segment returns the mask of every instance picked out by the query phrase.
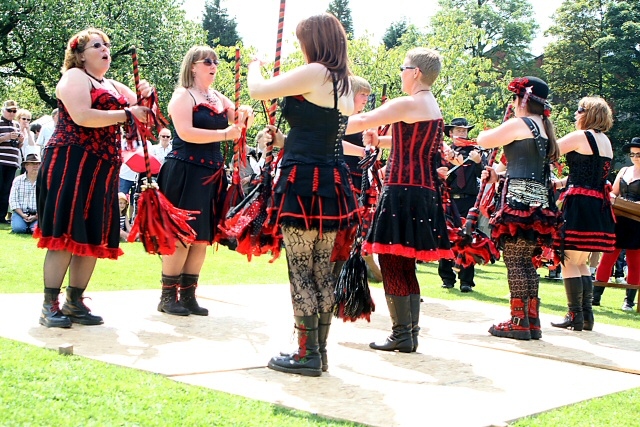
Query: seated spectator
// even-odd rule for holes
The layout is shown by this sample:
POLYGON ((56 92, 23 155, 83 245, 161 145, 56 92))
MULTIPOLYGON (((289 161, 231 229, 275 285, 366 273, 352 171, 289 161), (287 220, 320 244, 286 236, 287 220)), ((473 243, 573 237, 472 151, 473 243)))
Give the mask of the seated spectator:
POLYGON ((128 215, 128 210, 129 204, 128 199, 126 194, 119 192, 118 195, 119 206, 120 218, 120 239, 122 242, 126 242, 128 237, 131 230, 131 222, 128 215))
POLYGON ((9 203, 12 210, 11 222, 12 232, 21 234, 26 233, 32 233, 37 224, 38 217, 37 213, 36 192, 36 181, 41 161, 38 153, 31 153, 26 156, 23 166, 26 170, 25 174, 20 175, 14 179, 10 192, 9 203))

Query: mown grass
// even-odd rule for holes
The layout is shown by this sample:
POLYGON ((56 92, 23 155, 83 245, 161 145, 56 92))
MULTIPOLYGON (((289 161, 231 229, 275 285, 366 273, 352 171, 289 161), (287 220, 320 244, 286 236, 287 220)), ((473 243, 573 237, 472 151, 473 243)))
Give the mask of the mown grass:
MULTIPOLYGON (((328 420, 310 414, 199 387, 181 384, 155 374, 110 365, 76 356, 62 357, 51 351, 0 338, 0 424, 10 426, 36 425, 131 426, 181 425, 236 426, 354 426, 358 424, 328 420)), ((604 426, 637 425, 637 416, 630 405, 640 399, 640 388, 568 406, 517 421, 513 426, 604 426)), ((3 249, 0 261, 1 293, 42 292, 42 267, 45 251, 37 248, 32 237, 11 234, 7 225, 0 225, 0 241, 3 249)), ((99 260, 88 291, 159 289, 160 258, 145 254, 140 243, 122 244, 125 255, 117 261, 99 260)), ((255 258, 250 263, 242 256, 221 247, 208 255, 201 276, 201 283, 215 285, 288 283, 285 255, 271 264, 267 256, 255 258)), ((423 296, 442 299, 467 298, 504 306, 508 306, 508 290, 504 265, 498 261, 495 265, 476 266, 476 287, 473 293, 461 294, 458 289, 442 290, 435 263, 417 265, 418 275, 423 296)), ((619 309, 625 294, 621 289, 607 289, 600 307, 596 307, 596 328, 598 322, 640 329, 640 316, 634 312, 624 312, 619 309)), ((562 317, 567 310, 563 282, 543 280, 541 284, 542 311, 562 317)), ((546 275, 546 269, 540 269, 539 274, 546 275)))

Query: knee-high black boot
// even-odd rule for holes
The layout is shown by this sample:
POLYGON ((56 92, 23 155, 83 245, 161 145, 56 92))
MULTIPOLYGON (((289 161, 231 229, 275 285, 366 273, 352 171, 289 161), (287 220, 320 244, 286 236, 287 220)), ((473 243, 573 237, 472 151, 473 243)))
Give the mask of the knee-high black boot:
POLYGON ((379 343, 370 343, 370 348, 378 350, 389 351, 393 351, 397 350, 404 353, 409 353, 413 351, 412 328, 412 315, 410 301, 410 296, 402 296, 386 295, 386 299, 392 322, 392 334, 388 336, 385 342, 379 343))
POLYGON ((169 314, 182 316, 186 316, 192 313, 178 302, 178 288, 180 284, 180 276, 169 276, 162 274, 162 291, 160 303, 158 304, 157 311, 169 314))
POLYGON ((318 334, 319 351, 321 356, 322 367, 322 371, 325 372, 328 370, 328 365, 327 348, 326 350, 328 334, 331 324, 333 313, 331 312, 324 313, 319 313, 318 334))
POLYGON ((601 304, 601 299, 604 292, 606 288, 602 286, 593 286, 593 291, 592 306, 600 306, 601 304))
POLYGON ((179 296, 180 294, 180 305, 191 312, 191 314, 203 316, 208 316, 208 309, 199 306, 198 302, 197 302, 195 293, 198 285, 199 275, 187 274, 181 274, 181 278, 179 296))
POLYGON ((49 328, 51 327, 70 328, 72 324, 71 320, 60 311, 59 298, 60 289, 56 288, 48 288, 44 287, 44 300, 41 315, 39 319, 40 324, 49 328))
POLYGON ((83 293, 85 289, 76 288, 69 286, 66 290, 66 300, 61 309, 62 313, 69 318, 71 322, 86 325, 99 325, 104 323, 102 317, 92 314, 90 309, 84 304, 83 299, 84 301, 83 293))
POLYGON ((418 341, 420 328, 419 325, 420 310, 421 298, 421 294, 410 294, 410 304, 412 323, 412 352, 416 352, 418 347, 418 341))
POLYGON ((584 321, 582 308, 583 304, 583 288, 582 277, 564 278, 564 284, 567 297, 569 310, 562 322, 558 323, 551 323, 552 326, 560 328, 572 328, 576 331, 582 331, 584 325, 584 321))
POLYGON ((594 316, 592 307, 593 293, 594 288, 592 279, 590 275, 586 276, 581 276, 583 287, 583 295, 582 306, 584 323, 583 324, 583 329, 589 331, 593 330, 594 322, 594 316))
POLYGON ((322 375, 322 364, 319 350, 318 337, 318 328, 319 318, 317 314, 309 316, 294 316, 295 326, 298 336, 298 351, 289 355, 282 355, 273 357, 268 363, 268 367, 277 371, 315 377, 322 375))

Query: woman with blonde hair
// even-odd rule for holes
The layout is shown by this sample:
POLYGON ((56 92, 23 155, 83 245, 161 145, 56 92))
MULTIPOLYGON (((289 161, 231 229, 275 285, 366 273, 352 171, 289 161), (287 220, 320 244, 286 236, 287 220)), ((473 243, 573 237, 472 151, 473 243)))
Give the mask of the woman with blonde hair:
MULTIPOLYGON (((90 28, 74 34, 67 43, 61 78, 56 87, 59 111, 59 118, 54 132, 45 149, 37 182, 37 192, 39 223, 34 235, 39 238, 38 247, 47 249, 44 264, 44 303, 39 323, 47 327, 70 327, 72 322, 87 325, 101 325, 104 319, 91 313, 83 301, 83 294, 93 273, 97 258, 117 259, 122 253, 119 242, 118 172, 121 162, 120 124, 126 122, 132 113, 142 122, 147 122, 148 108, 137 105, 136 93, 123 84, 107 77, 111 62, 110 40, 102 30, 90 28), (69 280, 65 304, 60 310, 58 299, 63 280, 68 273, 69 280)), ((145 80, 138 87, 143 97, 149 96, 154 91, 145 80)))
MULTIPOLYGON (((158 311, 173 315, 186 316, 190 314, 208 316, 208 309, 199 306, 195 295, 201 269, 205 259, 207 246, 219 240, 221 233, 217 226, 224 217, 223 206, 227 189, 227 180, 220 143, 238 138, 241 133, 242 125, 233 124, 235 117, 234 103, 212 86, 217 75, 219 60, 215 51, 210 46, 194 46, 184 55, 176 88, 169 103, 168 110, 175 128, 175 136, 172 142, 172 150, 166 157, 158 177, 159 188, 173 205, 179 208, 197 212, 189 223, 196 233, 195 241, 186 247, 177 243, 175 254, 162 256, 162 291, 158 311)), ((238 111, 240 123, 244 123, 245 118, 252 118, 252 109, 243 105, 238 111)))
POLYGON ((561 227, 555 246, 559 251, 562 262, 562 272, 569 309, 563 321, 558 323, 551 323, 553 327, 570 328, 577 331, 593 329, 594 319, 592 308, 593 284, 589 267, 587 263, 590 252, 612 252, 615 242, 614 222, 609 193, 611 187, 607 180, 612 163, 613 153, 610 141, 605 134, 613 125, 612 112, 605 100, 599 97, 587 97, 581 99, 574 115, 576 130, 566 135, 558 141, 561 154, 566 154, 567 165, 570 171, 569 176, 556 183, 556 187, 568 187, 562 197, 562 211, 564 222, 561 227))

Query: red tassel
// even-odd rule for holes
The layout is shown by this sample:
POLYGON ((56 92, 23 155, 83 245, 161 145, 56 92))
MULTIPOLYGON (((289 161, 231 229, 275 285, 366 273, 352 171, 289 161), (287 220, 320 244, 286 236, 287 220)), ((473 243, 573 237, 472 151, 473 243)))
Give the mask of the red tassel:
POLYGON ((174 207, 168 199, 158 190, 154 188, 150 188, 143 191, 138 201, 138 212, 128 238, 129 243, 135 241, 138 236, 148 254, 170 255, 174 253, 178 242, 185 246, 195 242, 196 235, 193 229, 189 226, 188 221, 193 219, 193 215, 200 212, 184 210, 174 207))

